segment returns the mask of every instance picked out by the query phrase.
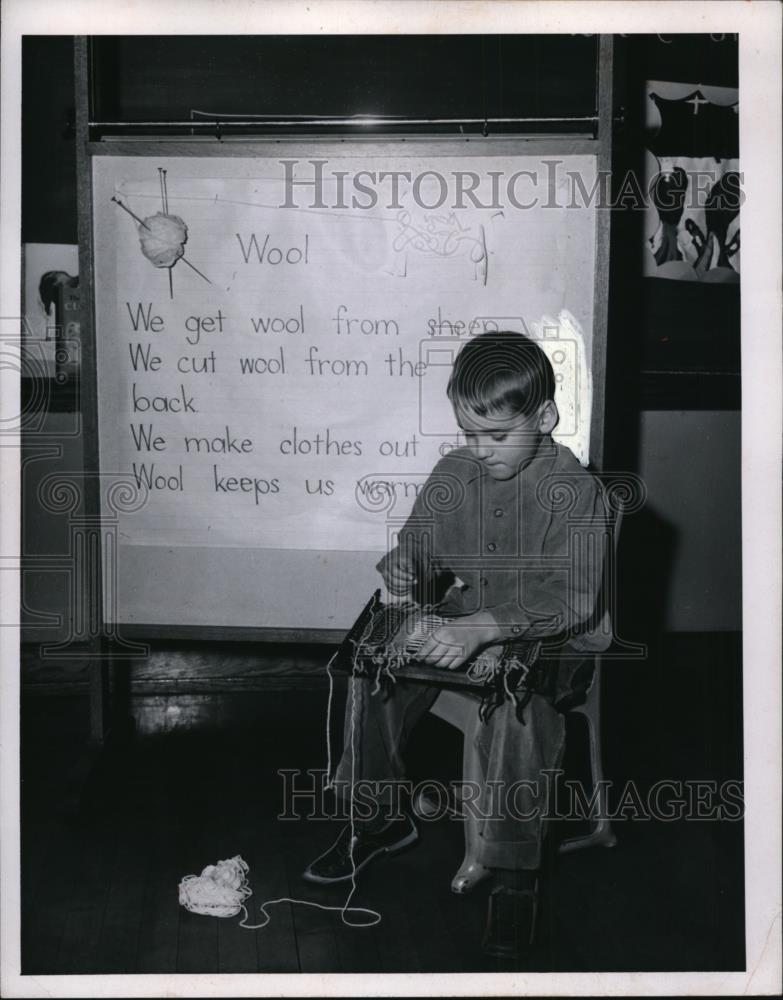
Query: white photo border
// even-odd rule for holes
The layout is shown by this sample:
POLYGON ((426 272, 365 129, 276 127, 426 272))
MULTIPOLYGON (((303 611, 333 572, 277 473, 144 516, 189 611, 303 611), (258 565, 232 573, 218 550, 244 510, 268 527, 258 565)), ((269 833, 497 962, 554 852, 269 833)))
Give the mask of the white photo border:
MULTIPOLYGON (((56 976, 20 975, 19 799, 18 776, 19 728, 18 628, 0 628, 0 723, 2 758, 0 813, 2 897, 0 992, 7 997, 453 995, 686 995, 777 994, 781 988, 781 503, 780 478, 783 429, 781 398, 781 6, 774 0, 682 3, 678 0, 641 0, 637 3, 479 0, 467 4, 450 0, 309 0, 137 0, 107 4, 98 0, 4 0, 2 7, 2 114, 0 190, 0 355, 9 320, 20 316, 21 193, 21 39, 23 34, 213 34, 217 17, 221 34, 341 34, 350 25, 350 33, 657 33, 739 33, 740 143, 745 201, 742 210, 742 488, 746 927, 747 972, 392 975, 176 975, 56 976)), ((5 434, 0 441, 2 516, 0 526, 0 599, 4 621, 19 621, 18 530, 20 511, 19 442, 5 434)), ((18 374, 0 363, 0 421, 20 412, 18 374)))

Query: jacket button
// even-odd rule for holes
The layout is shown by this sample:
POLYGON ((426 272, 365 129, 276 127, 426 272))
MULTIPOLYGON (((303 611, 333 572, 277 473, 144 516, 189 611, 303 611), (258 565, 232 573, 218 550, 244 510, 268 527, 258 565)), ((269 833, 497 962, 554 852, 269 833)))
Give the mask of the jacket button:
POLYGON ((491 542, 486 545, 488 546, 487 547, 488 551, 492 552, 496 551, 497 547, 496 543, 492 542, 491 542))
POLYGON ((498 518, 503 517, 504 513, 503 509, 499 508, 498 508, 494 510, 494 516, 498 518))
POLYGON ((481 586, 485 586, 489 583, 488 582, 487 578, 482 576, 480 579, 480 582, 481 586))
POLYGON ((520 634, 521 630, 521 626, 514 625, 511 630, 513 634, 518 635, 516 634, 520 634))

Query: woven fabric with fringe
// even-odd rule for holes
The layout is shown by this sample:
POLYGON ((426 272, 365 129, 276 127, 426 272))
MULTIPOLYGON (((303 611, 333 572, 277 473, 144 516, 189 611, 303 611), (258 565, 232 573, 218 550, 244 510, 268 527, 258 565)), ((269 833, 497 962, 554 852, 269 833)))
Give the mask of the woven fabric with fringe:
MULTIPOLYGON (((376 591, 346 636, 335 658, 334 669, 375 680, 373 692, 381 691, 387 696, 399 679, 410 678, 410 666, 427 666, 416 659, 416 655, 429 635, 449 620, 438 613, 438 607, 422 607, 412 602, 386 604, 380 600, 380 591, 376 591)), ((518 719, 524 724, 523 711, 536 691, 545 693, 550 677, 539 662, 541 642, 523 642, 501 644, 477 655, 462 668, 463 676, 481 697, 479 714, 484 722, 506 699, 514 703, 518 719)), ((446 685, 455 681, 451 672, 432 670, 429 681, 446 685)))

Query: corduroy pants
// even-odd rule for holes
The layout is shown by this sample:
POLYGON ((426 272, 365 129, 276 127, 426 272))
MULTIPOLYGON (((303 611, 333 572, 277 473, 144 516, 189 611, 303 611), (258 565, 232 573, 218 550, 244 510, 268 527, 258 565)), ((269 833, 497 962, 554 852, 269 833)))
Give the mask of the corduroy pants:
MULTIPOLYGON (((514 704, 507 700, 484 722, 478 721, 471 736, 477 754, 480 787, 464 792, 465 807, 473 810, 479 821, 478 862, 490 868, 533 869, 540 867, 543 837, 557 769, 562 761, 565 738, 565 718, 543 697, 536 693, 524 710, 524 723, 517 718, 514 704)), ((344 749, 334 777, 338 795, 349 798, 352 778, 354 790, 366 813, 368 803, 376 805, 379 812, 390 809, 399 798, 396 792, 405 778, 404 752, 410 733, 439 696, 440 687, 399 679, 388 694, 380 690, 373 693, 373 681, 349 679, 344 728, 344 749)))

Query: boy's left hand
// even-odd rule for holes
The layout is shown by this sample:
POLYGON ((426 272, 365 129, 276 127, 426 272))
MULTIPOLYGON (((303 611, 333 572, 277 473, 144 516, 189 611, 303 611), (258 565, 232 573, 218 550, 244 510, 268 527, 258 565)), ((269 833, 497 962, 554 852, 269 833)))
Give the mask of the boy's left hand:
POLYGON ((457 669, 474 656, 480 649, 497 641, 500 637, 499 629, 493 617, 487 611, 471 615, 463 616, 436 629, 425 641, 416 654, 416 659, 435 667, 453 670, 457 669))

